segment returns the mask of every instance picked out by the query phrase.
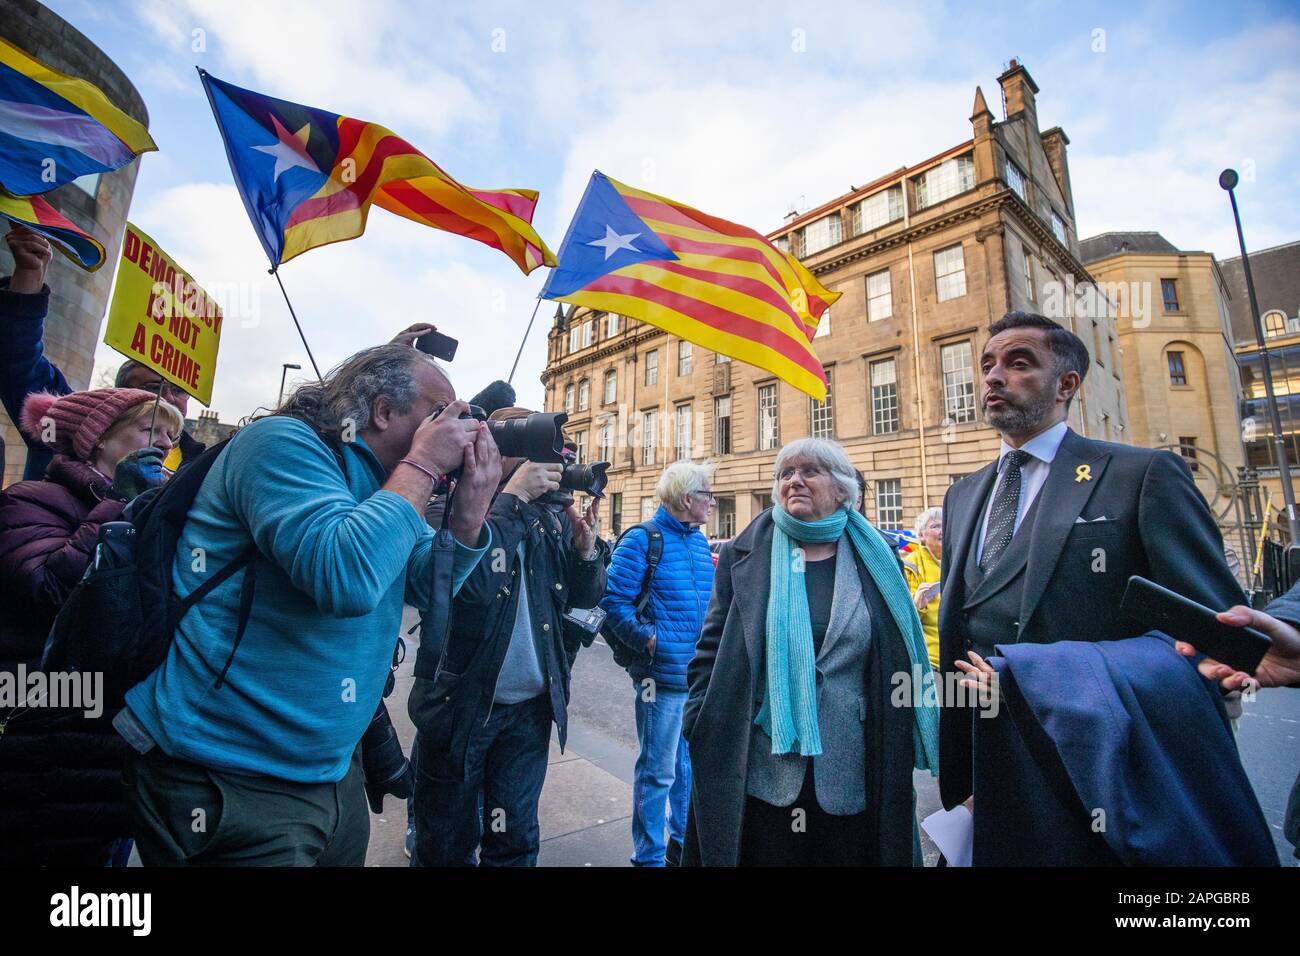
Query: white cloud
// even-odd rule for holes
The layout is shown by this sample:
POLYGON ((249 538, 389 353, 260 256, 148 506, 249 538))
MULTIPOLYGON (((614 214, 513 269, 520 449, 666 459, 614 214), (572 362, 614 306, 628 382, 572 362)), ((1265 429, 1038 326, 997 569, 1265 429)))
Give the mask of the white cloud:
MULTIPOLYGON (((467 397, 493 379, 507 375, 538 283, 520 276, 492 276, 484 261, 501 254, 484 246, 480 257, 466 251, 462 238, 436 232, 375 210, 364 239, 319 248, 282 267, 281 275, 322 372, 361 348, 387 341, 393 334, 416 322, 430 321, 462 342, 451 372, 453 381, 467 397)), ((166 189, 135 209, 133 219, 220 301, 226 314, 212 404, 228 422, 276 400, 282 362, 302 364, 300 378, 312 374, 310 363, 233 185, 198 183, 166 189)), ((540 405, 541 390, 536 378, 537 363, 516 382, 521 400, 540 405)), ((122 357, 101 345, 96 365, 117 365, 122 357)), ((544 344, 546 324, 541 321, 533 335, 544 344)))

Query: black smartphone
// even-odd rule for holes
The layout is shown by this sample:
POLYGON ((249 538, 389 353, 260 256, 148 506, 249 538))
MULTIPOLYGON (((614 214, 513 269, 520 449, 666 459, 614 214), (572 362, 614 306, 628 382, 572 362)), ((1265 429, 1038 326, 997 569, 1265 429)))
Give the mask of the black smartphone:
POLYGON ((1120 606, 1121 612, 1132 622, 1148 629, 1160 630, 1177 639, 1191 644, 1199 651, 1220 662, 1247 673, 1253 673, 1271 646, 1271 638, 1252 628, 1227 625, 1217 620, 1216 611, 1147 579, 1136 575, 1129 578, 1120 606))
POLYGON ((449 363, 454 359, 458 345, 458 340, 437 331, 433 331, 416 338, 415 345, 417 349, 449 363))

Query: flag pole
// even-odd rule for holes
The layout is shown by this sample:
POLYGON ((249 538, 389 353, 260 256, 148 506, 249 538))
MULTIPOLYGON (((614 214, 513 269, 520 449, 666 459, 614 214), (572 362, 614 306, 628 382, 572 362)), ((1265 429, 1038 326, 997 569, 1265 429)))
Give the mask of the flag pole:
POLYGON ((506 384, 511 384, 525 345, 541 303, 542 299, 539 294, 534 309, 527 326, 508 379, 506 384))
POLYGON ((151 417, 147 447, 153 447, 153 438, 157 412, 161 398, 161 394, 165 380, 160 376, 157 391, 151 417))
POLYGON ((275 277, 299 334, 318 379, 323 382, 323 378, 308 344, 291 302, 288 296, 282 281, 279 276, 277 268, 273 268, 268 271, 275 277))

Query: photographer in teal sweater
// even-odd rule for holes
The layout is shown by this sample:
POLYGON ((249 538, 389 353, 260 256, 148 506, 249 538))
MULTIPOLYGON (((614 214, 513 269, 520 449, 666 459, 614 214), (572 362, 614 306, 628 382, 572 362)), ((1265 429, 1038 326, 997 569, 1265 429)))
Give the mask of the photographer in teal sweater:
POLYGON ((356 747, 382 696, 405 601, 423 610, 450 596, 432 593, 434 536, 422 516, 437 478, 461 468, 448 525, 454 536, 453 593, 486 551, 491 537, 483 521, 500 476, 500 455, 485 425, 458 417, 467 409, 433 359, 406 345, 390 344, 361 352, 338 367, 322 383, 303 386, 271 415, 246 425, 220 454, 197 495, 179 539, 173 582, 177 597, 186 595, 251 544, 256 544, 255 587, 245 632, 236 640, 244 570, 219 586, 182 619, 164 664, 127 694, 127 710, 117 726, 137 750, 128 761, 126 780, 141 858, 146 865, 362 865, 370 824, 356 747))

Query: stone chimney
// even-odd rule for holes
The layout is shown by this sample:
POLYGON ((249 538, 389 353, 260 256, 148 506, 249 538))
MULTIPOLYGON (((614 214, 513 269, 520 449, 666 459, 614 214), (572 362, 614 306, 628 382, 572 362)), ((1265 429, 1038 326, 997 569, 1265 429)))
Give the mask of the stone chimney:
POLYGON ((1070 140, 1060 127, 1055 127, 1041 134, 1041 141, 1049 162, 1050 168, 1065 199, 1071 219, 1075 217, 1066 150, 1070 140))
POLYGON ((1007 119, 1011 119, 1024 112, 1031 129, 1038 131, 1035 95, 1039 89, 1027 70, 1018 60, 1012 58, 1008 68, 998 79, 1002 88, 1007 119))
POLYGON ((976 183, 984 183, 996 175, 996 159, 993 144, 992 127, 995 118, 988 107, 981 88, 977 86, 970 120, 973 128, 974 156, 976 170, 976 183))

